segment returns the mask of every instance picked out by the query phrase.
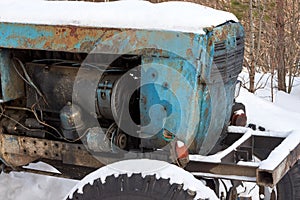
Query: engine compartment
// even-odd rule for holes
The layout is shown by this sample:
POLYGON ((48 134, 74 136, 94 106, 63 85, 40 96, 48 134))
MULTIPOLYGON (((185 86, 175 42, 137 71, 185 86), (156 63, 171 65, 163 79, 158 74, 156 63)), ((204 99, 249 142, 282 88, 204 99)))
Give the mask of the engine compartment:
MULTIPOLYGON (((97 69, 102 71, 102 75, 98 81, 94 96, 94 104, 85 106, 94 108, 95 113, 88 113, 85 108, 76 104, 77 99, 71 99, 76 96, 73 92, 76 76, 87 55, 85 54, 76 54, 60 52, 38 51, 28 51, 16 50, 11 52, 11 57, 14 69, 21 79, 26 83, 23 88, 25 96, 16 100, 1 105, 3 118, 0 123, 3 131, 9 134, 29 136, 33 137, 77 143, 88 141, 87 146, 93 148, 92 151, 100 149, 105 152, 112 151, 112 144, 106 146, 100 142, 93 146, 93 141, 85 138, 95 137, 95 131, 89 122, 88 118, 96 118, 99 123, 99 129, 96 134, 103 133, 102 137, 108 136, 108 140, 121 149, 139 149, 139 138, 135 138, 125 133, 116 126, 112 112, 112 106, 111 102, 113 90, 117 90, 116 83, 123 74, 130 69, 139 65, 142 59, 137 55, 123 55, 119 56, 113 55, 97 55, 97 65, 97 69), (106 63, 109 57, 115 58, 111 63, 106 63)), ((130 101, 129 108, 131 116, 136 123, 139 123, 139 89, 132 96, 130 101)), ((92 74, 85 73, 83 77, 77 78, 79 82, 92 76, 92 74)), ((136 80, 136 84, 139 84, 139 72, 135 74, 136 80)), ((122 105, 122 99, 115 99, 115 103, 122 105)), ((125 90, 121 95, 127 95, 125 90)), ((126 88, 122 86, 122 90, 126 88)))

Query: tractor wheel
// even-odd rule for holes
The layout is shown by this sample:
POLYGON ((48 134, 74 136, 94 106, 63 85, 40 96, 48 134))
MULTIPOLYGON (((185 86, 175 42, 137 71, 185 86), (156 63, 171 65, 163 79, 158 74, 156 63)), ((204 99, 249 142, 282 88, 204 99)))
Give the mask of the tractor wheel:
POLYGON ((68 200, 94 200, 98 199, 105 200, 161 200, 191 200, 195 198, 195 193, 188 190, 183 190, 183 186, 179 184, 170 184, 169 179, 156 179, 155 175, 148 175, 143 178, 141 174, 134 174, 128 178, 127 174, 123 174, 116 177, 113 175, 107 177, 104 184, 102 183, 100 178, 95 180, 92 185, 88 183, 83 187, 83 193, 78 193, 78 191, 75 191, 72 198, 68 198, 68 200))
POLYGON ((64 199, 67 200, 95 200, 99 199, 104 200, 181 200, 204 199, 218 200, 217 195, 201 181, 197 179, 189 172, 179 167, 164 161, 145 159, 133 159, 129 160, 125 160, 113 163, 103 167, 91 173, 81 180, 69 193, 64 199))
POLYGON ((277 192, 278 200, 300 200, 300 162, 298 161, 290 170, 280 181, 277 185, 277 192))

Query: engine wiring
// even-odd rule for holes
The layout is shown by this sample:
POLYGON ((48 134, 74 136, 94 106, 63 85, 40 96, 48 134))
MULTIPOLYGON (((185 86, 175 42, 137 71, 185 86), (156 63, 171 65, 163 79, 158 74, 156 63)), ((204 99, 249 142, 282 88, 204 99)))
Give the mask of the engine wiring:
MULTIPOLYGON (((45 126, 55 131, 59 136, 56 135, 46 130, 42 130, 46 133, 56 138, 57 139, 62 139, 68 142, 72 143, 76 142, 80 140, 87 134, 90 129, 91 128, 86 129, 84 133, 80 136, 77 138, 73 140, 70 140, 65 137, 54 127, 44 122, 39 119, 38 115, 34 109, 25 108, 25 107, 6 106, 7 109, 11 109, 22 110, 32 112, 36 119, 40 124, 45 126)), ((5 114, 4 115, 5 110, 2 105, 0 105, 1 113, 0 112, 0 117, 2 116, 7 118, 13 121, 19 125, 23 128, 28 131, 36 132, 37 131, 42 131, 38 129, 31 129, 27 127, 21 123, 16 120, 5 114)))
MULTIPOLYGON (((13 57, 13 61, 12 63, 14 68, 16 72, 24 82, 33 87, 38 95, 42 98, 45 103, 48 104, 45 97, 35 84, 34 84, 32 80, 28 74, 24 65, 21 60, 15 57, 13 57), (26 77, 23 76, 17 68, 14 61, 16 61, 22 69, 25 76, 26 77)), ((69 142, 75 142, 79 140, 79 138, 73 141, 69 140, 62 135, 56 128, 44 122, 39 118, 37 113, 35 109, 35 106, 39 105, 39 100, 37 96, 36 98, 36 103, 32 105, 31 109, 27 108, 19 107, 12 107, 8 106, 7 108, 23 110, 27 111, 32 112, 38 122, 43 125, 55 131, 59 136, 54 135, 54 134, 44 130, 44 131, 58 139, 63 139, 69 142)), ((16 120, 4 114, 5 111, 1 105, 2 114, 1 112, 0 118, 2 116, 3 116, 13 121, 19 125, 23 128, 28 131, 36 131, 33 129, 31 129, 25 126, 16 120)), ((43 119, 43 116, 41 112, 41 119, 43 119)))
POLYGON ((13 63, 12 61, 13 65, 13 66, 18 75, 29 85, 33 87, 39 96, 41 96, 46 104, 48 105, 47 101, 45 97, 42 93, 34 83, 27 72, 27 71, 24 65, 21 60, 15 57, 12 58, 14 59, 12 60, 17 61, 17 62, 22 69, 22 70, 24 74, 24 76, 21 74, 15 65, 14 61, 13 63))
MULTIPOLYGON (((58 136, 48 131, 44 130, 43 131, 48 134, 56 138, 57 139, 62 139, 68 142, 72 142, 72 143, 76 142, 80 140, 86 135, 89 130, 88 128, 82 135, 77 138, 73 140, 70 140, 63 136, 63 134, 58 130, 54 127, 44 122, 43 121, 43 115, 42 112, 40 118, 37 113, 35 107, 37 106, 41 107, 40 106, 38 102, 40 101, 39 97, 40 97, 42 98, 46 105, 48 105, 48 103, 45 97, 39 89, 34 83, 28 73, 23 63, 19 58, 13 56, 13 60, 12 64, 16 72, 24 82, 35 89, 36 93, 36 94, 40 96, 36 96, 36 103, 32 105, 31 109, 23 107, 20 107, 6 106, 6 108, 15 109, 17 109, 31 112, 39 123, 51 129, 56 132, 58 136), (19 71, 16 65, 16 61, 18 64, 23 72, 23 74, 19 71)), ((11 117, 5 114, 4 115, 5 109, 1 106, 1 112, 0 117, 4 117, 11 120, 12 121, 19 125, 26 130, 34 132, 35 131, 41 131, 37 129, 31 129, 27 127, 11 117)), ((55 64, 65 63, 66 61, 65 60, 55 59, 45 59, 41 60, 34 60, 34 62, 49 61, 57 61, 55 64)))
POLYGON ((23 81, 25 82, 29 85, 31 85, 30 82, 26 81, 28 80, 26 79, 25 78, 19 71, 16 66, 14 62, 12 62, 12 66, 13 66, 16 72, 23 81))
MULTIPOLYGON (((43 121, 43 115, 42 110, 39 103, 41 99, 40 98, 44 101, 47 106, 48 104, 46 98, 32 80, 26 69, 24 64, 23 63, 19 58, 15 57, 11 58, 13 59, 12 65, 14 69, 20 78, 27 84, 33 88, 36 92, 36 103, 35 103, 29 108, 23 107, 7 106, 3 107, 0 103, 0 111, 1 109, 0 118, 4 117, 14 122, 24 129, 24 130, 33 132, 40 131, 42 131, 39 129, 32 129, 27 127, 13 118, 5 114, 5 108, 8 109, 14 109, 26 111, 31 112, 34 116, 38 123, 53 130, 56 134, 53 133, 46 130, 42 130, 44 132, 48 134, 57 139, 62 139, 65 141, 73 143, 78 141, 82 139, 88 132, 90 128, 86 129, 84 133, 82 134, 77 138, 73 140, 71 140, 67 138, 56 128, 43 121), (40 111, 40 115, 39 117, 36 108, 38 105, 38 110, 40 111), (20 72, 19 68, 23 69, 20 72), (17 66, 16 64, 18 64, 18 68, 17 66)), ((37 63, 39 62, 52 61, 52 65, 58 65, 63 63, 78 64, 78 63, 65 60, 61 59, 40 59, 39 60, 35 60, 31 61, 37 63)), ((99 66, 94 65, 90 64, 85 64, 91 67, 93 67, 99 69, 99 66)), ((114 71, 116 70, 111 70, 114 71)))
POLYGON ((2 117, 2 116, 14 122, 19 125, 23 128, 29 131, 30 129, 19 122, 13 118, 5 114, 4 115, 5 110, 1 104, 0 106, 1 112, 0 117, 2 117))

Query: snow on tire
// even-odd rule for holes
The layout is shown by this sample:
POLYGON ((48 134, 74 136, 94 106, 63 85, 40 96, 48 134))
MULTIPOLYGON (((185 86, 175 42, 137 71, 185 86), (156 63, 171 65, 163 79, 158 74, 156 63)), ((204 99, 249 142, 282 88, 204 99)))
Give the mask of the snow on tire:
POLYGON ((103 167, 88 175, 77 184, 65 198, 68 200, 91 200, 98 199, 109 200, 118 199, 122 200, 126 199, 141 200, 148 200, 152 199, 156 200, 167 199, 183 200, 190 199, 205 199, 216 200, 218 199, 214 192, 203 184, 200 180, 196 179, 192 174, 172 164, 162 161, 143 159, 138 159, 136 160, 126 160, 114 163, 107 166, 103 167))
MULTIPOLYGON (((134 174, 128 178, 127 174, 123 174, 116 177, 112 175, 106 178, 105 183, 101 183, 101 179, 96 179, 92 185, 88 184, 83 187, 83 192, 82 194, 75 191, 72 199, 81 200, 92 200, 96 199, 107 200, 116 200, 114 199, 123 200, 129 199, 132 200, 162 200, 160 199, 168 200, 190 200, 194 199, 196 193, 189 190, 183 190, 183 186, 179 184, 170 184, 168 179, 156 179, 155 175, 148 175, 143 178, 141 174, 134 174)), ((69 197, 68 200, 72 200, 69 197)))

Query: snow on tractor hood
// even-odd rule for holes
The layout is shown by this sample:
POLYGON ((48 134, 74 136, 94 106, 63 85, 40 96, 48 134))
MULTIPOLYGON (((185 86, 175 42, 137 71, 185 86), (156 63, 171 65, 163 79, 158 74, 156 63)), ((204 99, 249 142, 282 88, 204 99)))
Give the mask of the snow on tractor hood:
POLYGON ((122 1, 94 3, 92 2, 66 1, 21 0, 14 0, 6 1, 0 0, 0 22, 20 23, 31 24, 58 25, 69 25, 95 27, 118 28, 146 29, 151 30, 162 30, 186 32, 204 34, 203 28, 216 26, 231 20, 237 22, 239 21, 233 14, 223 11, 217 10, 197 4, 188 2, 167 2, 154 4, 147 1, 122 1))

